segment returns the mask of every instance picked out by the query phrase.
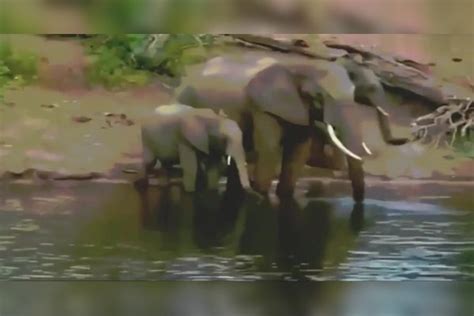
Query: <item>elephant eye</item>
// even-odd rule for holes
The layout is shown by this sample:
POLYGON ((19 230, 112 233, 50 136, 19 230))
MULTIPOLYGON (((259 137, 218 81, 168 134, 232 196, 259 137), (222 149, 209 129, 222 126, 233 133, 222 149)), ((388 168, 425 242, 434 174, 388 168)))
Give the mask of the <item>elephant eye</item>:
POLYGON ((324 106, 324 98, 322 94, 323 93, 317 93, 314 99, 315 99, 316 102, 322 106, 324 106))

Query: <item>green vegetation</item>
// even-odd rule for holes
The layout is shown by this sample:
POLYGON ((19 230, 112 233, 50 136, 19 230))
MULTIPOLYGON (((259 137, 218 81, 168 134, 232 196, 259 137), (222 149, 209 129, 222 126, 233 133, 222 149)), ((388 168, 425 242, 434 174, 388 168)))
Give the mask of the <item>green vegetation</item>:
POLYGON ((36 80, 37 74, 38 57, 31 53, 13 50, 7 41, 0 40, 0 100, 2 100, 5 89, 14 88, 18 87, 36 80))
POLYGON ((169 33, 179 33, 184 32, 188 33, 196 28, 203 29, 203 23, 206 24, 209 12, 216 12, 216 5, 207 0, 171 0, 161 1, 139 0, 103 0, 101 1, 88 1, 84 2, 81 8, 86 15, 93 28, 101 30, 107 33, 122 33, 126 32, 143 33, 147 33, 151 31, 157 31, 169 33))
POLYGON ((88 77, 91 82, 105 85, 110 88, 132 85, 142 85, 148 82, 157 74, 178 78, 184 73, 184 68, 186 64, 197 62, 205 58, 205 48, 213 43, 213 36, 209 35, 174 34, 170 35, 164 34, 149 35, 145 34, 129 34, 127 35, 105 36, 97 36, 85 41, 88 52, 92 58, 92 63, 88 69, 88 77))
POLYGON ((467 133, 468 134, 464 137, 459 137, 454 144, 454 149, 459 152, 468 157, 473 158, 474 158, 474 141, 472 138, 472 136, 467 133))

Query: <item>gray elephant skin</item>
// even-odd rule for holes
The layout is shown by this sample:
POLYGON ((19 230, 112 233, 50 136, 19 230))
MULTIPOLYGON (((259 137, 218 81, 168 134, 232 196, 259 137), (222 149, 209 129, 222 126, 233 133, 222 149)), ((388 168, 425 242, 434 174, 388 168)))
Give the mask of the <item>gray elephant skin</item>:
POLYGON ((242 143, 242 133, 236 122, 219 115, 208 109, 197 109, 181 104, 172 104, 158 107, 152 117, 142 125, 141 133, 143 149, 143 161, 146 177, 152 172, 158 161, 161 168, 164 172, 176 164, 180 164, 183 172, 183 184, 186 192, 195 192, 199 166, 203 164, 207 177, 207 186, 211 189, 217 189, 223 159, 231 156, 233 165, 236 170, 236 177, 244 189, 250 190, 248 175, 245 165, 245 154, 242 143))
POLYGON ((189 67, 180 87, 176 91, 176 101, 198 108, 210 108, 216 111, 222 111, 237 122, 243 132, 243 140, 248 162, 255 166, 250 175, 253 187, 260 193, 268 193, 272 180, 279 174, 277 193, 279 197, 292 196, 297 179, 305 165, 320 167, 333 167, 334 162, 341 163, 341 156, 346 160, 353 191, 353 197, 356 202, 361 202, 364 198, 364 182, 363 157, 372 154, 362 138, 363 107, 372 107, 379 118, 379 132, 386 143, 397 145, 404 144, 407 140, 394 138, 391 134, 386 106, 388 102, 382 87, 374 73, 369 69, 346 57, 334 62, 315 60, 304 60, 287 55, 275 53, 269 56, 266 52, 255 51, 244 54, 238 54, 215 57, 202 64, 189 67))

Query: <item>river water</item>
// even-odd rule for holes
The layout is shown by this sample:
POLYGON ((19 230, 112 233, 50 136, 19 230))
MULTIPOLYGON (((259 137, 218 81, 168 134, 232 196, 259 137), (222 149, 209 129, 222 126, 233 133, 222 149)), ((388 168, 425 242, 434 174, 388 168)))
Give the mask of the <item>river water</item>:
MULTIPOLYGON (((472 183, 425 182, 367 183, 367 198, 363 205, 353 205, 348 183, 307 178, 300 181, 294 200, 279 201, 274 195, 269 201, 260 203, 242 196, 205 191, 193 196, 180 193, 178 186, 166 191, 154 187, 144 191, 125 181, 33 183, 26 181, 0 182, 0 280, 9 282, 0 282, 0 315, 153 315, 227 315, 273 315, 277 316, 336 315, 350 316, 415 315, 473 315, 474 271, 474 219, 472 183), (167 282, 176 281, 211 280, 215 282, 167 282), (257 282, 219 282, 215 281, 261 281, 257 282), (154 279, 161 282, 135 282, 154 279), (59 280, 89 282, 55 282, 59 280), (404 282, 370 282, 379 280, 404 282), (296 283, 279 281, 310 281, 296 283), (367 281, 363 282, 336 282, 332 281, 367 281)), ((350 42, 371 44, 425 62, 437 62, 432 71, 437 75, 472 80, 473 70, 473 35, 339 35, 350 42), (463 61, 453 62, 455 56, 463 61)), ((449 21, 455 21, 456 15, 449 14, 449 21)))
POLYGON ((193 196, 182 193, 177 185, 167 190, 151 187, 144 191, 128 183, 69 183, 38 185, 23 183, 3 184, 0 206, 0 278, 11 280, 465 280, 474 281, 474 217, 470 184, 462 184, 368 184, 368 196, 363 205, 353 205, 348 184, 336 181, 322 182, 312 179, 300 181, 294 200, 279 201, 274 195, 269 201, 259 202, 239 195, 220 192, 202 192, 193 196))

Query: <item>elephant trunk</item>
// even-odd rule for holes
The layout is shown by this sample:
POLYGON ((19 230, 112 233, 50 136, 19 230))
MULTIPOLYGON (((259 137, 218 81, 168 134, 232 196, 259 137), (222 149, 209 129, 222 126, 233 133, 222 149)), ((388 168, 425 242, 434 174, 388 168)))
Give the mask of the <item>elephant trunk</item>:
POLYGON ((384 141, 389 144, 399 146, 397 145, 402 145, 410 141, 406 138, 397 138, 393 136, 391 131, 389 117, 388 119, 388 115, 386 115, 380 111, 377 111, 377 118, 380 130, 384 141))
POLYGON ((245 160, 245 155, 242 144, 235 144, 232 143, 228 145, 226 153, 228 155, 234 159, 237 169, 239 177, 240 182, 243 188, 246 190, 250 189, 250 183, 248 174, 245 163, 246 159, 245 160))
POLYGON ((384 141, 391 145, 402 145, 408 142, 408 139, 404 138, 397 138, 392 135, 390 124, 389 113, 386 111, 389 107, 389 103, 386 96, 383 92, 381 86, 379 90, 378 88, 373 95, 369 99, 369 103, 376 108, 377 112, 377 118, 380 130, 384 141))

